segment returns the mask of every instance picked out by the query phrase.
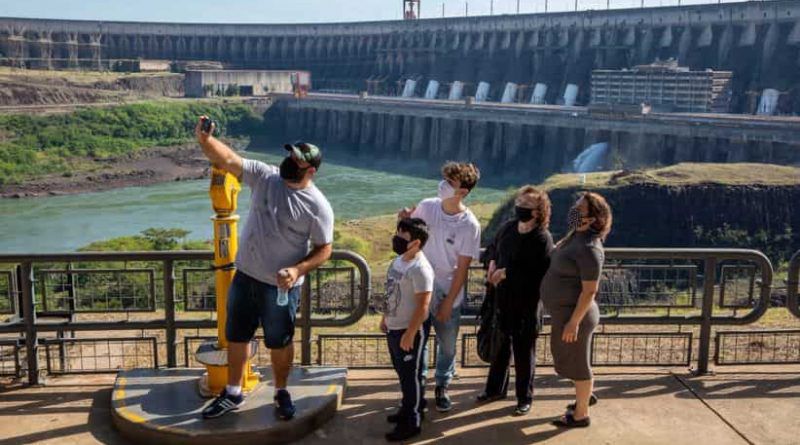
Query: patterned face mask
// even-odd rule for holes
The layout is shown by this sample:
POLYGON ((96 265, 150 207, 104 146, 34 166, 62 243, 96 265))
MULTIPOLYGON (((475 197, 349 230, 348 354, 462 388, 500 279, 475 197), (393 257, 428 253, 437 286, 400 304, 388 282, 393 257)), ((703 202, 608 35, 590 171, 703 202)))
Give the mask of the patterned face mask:
POLYGON ((572 207, 569 211, 567 217, 567 226, 568 230, 572 231, 576 231, 581 225, 582 220, 582 216, 579 209, 576 207, 572 207))

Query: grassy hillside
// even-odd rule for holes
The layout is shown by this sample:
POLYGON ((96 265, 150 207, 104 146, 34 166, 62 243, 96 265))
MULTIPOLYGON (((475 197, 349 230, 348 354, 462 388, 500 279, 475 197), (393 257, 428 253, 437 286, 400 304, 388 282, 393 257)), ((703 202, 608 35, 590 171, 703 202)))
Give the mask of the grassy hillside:
POLYGON ((599 188, 611 188, 639 184, 670 186, 705 185, 711 184, 732 186, 739 185, 800 185, 800 168, 789 166, 783 166, 768 164, 746 163, 713 164, 709 163, 682 163, 671 166, 657 169, 635 171, 618 171, 585 174, 585 183, 581 184, 581 175, 573 173, 552 175, 541 185, 548 190, 580 187, 588 189, 599 188))
POLYGON ((148 103, 131 104, 108 108, 90 108, 67 114, 41 116, 25 115, 0 115, 0 184, 16 183, 47 174, 58 173, 69 174, 88 169, 98 160, 111 158, 151 147, 183 144, 193 140, 193 129, 198 115, 205 114, 213 116, 219 123, 223 133, 230 136, 250 134, 262 131, 263 118, 254 114, 247 105, 216 102, 177 102, 157 101, 148 103))

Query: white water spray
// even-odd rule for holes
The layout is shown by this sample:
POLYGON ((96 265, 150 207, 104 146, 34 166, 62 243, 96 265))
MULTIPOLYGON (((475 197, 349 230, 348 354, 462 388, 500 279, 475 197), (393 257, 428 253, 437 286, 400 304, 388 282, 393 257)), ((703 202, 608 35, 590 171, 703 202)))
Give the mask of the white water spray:
POLYGON ((581 152, 572 162, 572 170, 576 173, 585 173, 599 171, 602 169, 605 162, 609 146, 608 142, 600 142, 591 145, 581 152))

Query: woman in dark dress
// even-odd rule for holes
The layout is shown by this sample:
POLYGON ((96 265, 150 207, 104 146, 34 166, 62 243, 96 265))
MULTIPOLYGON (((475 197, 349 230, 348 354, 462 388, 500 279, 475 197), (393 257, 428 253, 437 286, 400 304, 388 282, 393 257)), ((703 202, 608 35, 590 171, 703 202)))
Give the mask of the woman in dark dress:
POLYGON ((590 425, 589 406, 598 400, 592 395, 593 377, 590 362, 592 335, 600 319, 599 309, 595 300, 604 261, 603 243, 611 228, 612 216, 610 207, 604 198, 596 193, 586 192, 581 195, 569 212, 568 219, 568 233, 557 245, 552 254, 550 267, 541 285, 541 299, 551 318, 551 350, 557 374, 574 382, 576 393, 576 402, 570 405, 566 414, 553 422, 562 427, 585 427, 590 425))
POLYGON ((535 343, 541 326, 539 296, 540 283, 549 265, 549 256, 553 246, 552 237, 548 230, 552 205, 547 194, 531 186, 525 186, 518 191, 515 200, 516 217, 501 227, 491 245, 487 247, 483 262, 488 264, 487 278, 493 291, 499 314, 499 327, 506 335, 497 355, 491 364, 484 393, 478 396, 478 403, 486 403, 506 397, 509 379, 509 362, 513 352, 516 377, 515 382, 517 405, 514 415, 524 415, 530 411, 533 393, 533 380, 535 369, 535 343))

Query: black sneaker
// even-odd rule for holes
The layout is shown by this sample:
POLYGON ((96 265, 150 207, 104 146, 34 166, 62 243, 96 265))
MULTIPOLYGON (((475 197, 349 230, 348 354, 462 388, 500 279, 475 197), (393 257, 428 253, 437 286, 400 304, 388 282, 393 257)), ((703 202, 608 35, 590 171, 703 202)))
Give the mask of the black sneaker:
POLYGON ((275 407, 275 411, 278 418, 282 420, 289 420, 293 418, 295 414, 295 407, 291 399, 289 392, 285 389, 279 389, 274 396, 275 407))
POLYGON ((531 408, 531 404, 529 403, 518 403, 513 414, 515 416, 521 416, 525 415, 529 412, 531 408))
MULTIPOLYGON (((395 423, 395 424, 399 423, 401 419, 399 413, 393 413, 395 414, 388 415, 386 419, 388 423, 395 423)), ((425 420, 425 412, 420 413, 420 420, 423 421, 425 420)))
POLYGON ((208 419, 220 417, 228 412, 238 410, 244 403, 244 398, 241 394, 237 396, 228 394, 224 388, 222 393, 207 406, 202 412, 202 417, 208 419))
POLYGON ((418 435, 421 433, 421 428, 415 426, 404 424, 398 424, 393 430, 385 435, 386 440, 390 442, 394 442, 403 441, 409 439, 418 435))
MULTIPOLYGON (((400 420, 399 412, 390 415, 388 415, 386 419, 388 423, 398 423, 400 420)), ((424 421, 425 417, 425 413, 428 411, 427 406, 427 401, 426 399, 422 399, 421 407, 422 405, 421 421, 424 421)))
POLYGON ((484 392, 476 397, 476 402, 480 404, 489 403, 507 398, 505 394, 490 394, 484 392))
POLYGON ((435 400, 437 411, 442 412, 449 412, 452 408, 452 403, 450 398, 447 393, 447 388, 438 386, 435 389, 435 400))

